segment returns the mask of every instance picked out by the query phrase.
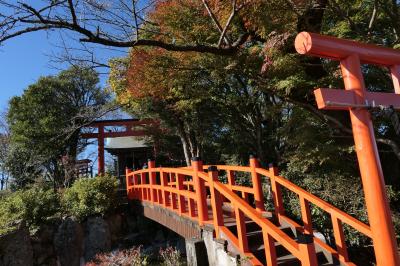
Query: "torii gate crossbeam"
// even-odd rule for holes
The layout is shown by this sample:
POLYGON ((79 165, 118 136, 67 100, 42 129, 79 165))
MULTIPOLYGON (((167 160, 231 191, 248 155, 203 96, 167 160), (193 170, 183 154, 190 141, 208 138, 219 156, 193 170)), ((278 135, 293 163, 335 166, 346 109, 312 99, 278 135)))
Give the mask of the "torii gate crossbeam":
POLYGON ((86 139, 98 139, 98 174, 104 174, 105 170, 104 142, 105 138, 112 138, 128 136, 146 136, 146 132, 142 128, 138 129, 136 128, 140 127, 147 126, 151 124, 156 124, 157 122, 153 120, 149 119, 145 119, 141 120, 137 119, 123 119, 119 120, 102 120, 93 122, 86 127, 91 128, 97 128, 97 133, 84 133, 79 137, 86 139), (104 130, 108 127, 124 127, 124 131, 110 131, 104 130))

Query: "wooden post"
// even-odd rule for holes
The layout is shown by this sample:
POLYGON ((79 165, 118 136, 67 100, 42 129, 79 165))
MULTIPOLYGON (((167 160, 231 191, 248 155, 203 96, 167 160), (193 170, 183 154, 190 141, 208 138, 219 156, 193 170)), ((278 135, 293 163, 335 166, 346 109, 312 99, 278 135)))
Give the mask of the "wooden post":
POLYGON ((274 164, 270 164, 269 167, 269 171, 271 175, 270 178, 272 194, 274 206, 274 211, 275 215, 279 222, 280 222, 280 216, 285 214, 284 213, 284 207, 282 197, 281 186, 276 182, 275 178, 278 174, 278 168, 273 165, 274 164))
POLYGON ((203 170, 203 164, 200 158, 198 157, 193 157, 191 163, 192 163, 194 188, 196 195, 197 206, 198 216, 200 226, 201 226, 205 223, 204 222, 208 220, 208 210, 206 198, 206 194, 205 181, 201 178, 198 176, 198 172, 202 172, 203 170))
POLYGON ((161 186, 163 190, 162 194, 163 196, 163 200, 162 200, 164 207, 168 208, 170 203, 169 196, 169 192, 165 190, 165 187, 167 187, 168 179, 168 173, 166 173, 162 171, 160 174, 161 182, 161 186))
POLYGON ((240 250, 245 253, 249 251, 249 249, 247 237, 247 232, 245 220, 245 216, 241 210, 237 207, 235 207, 235 217, 236 221, 237 231, 239 246, 240 250))
POLYGON ((153 171, 151 170, 155 168, 155 161, 152 159, 148 159, 149 178, 150 188, 150 201, 155 202, 157 202, 157 192, 154 188, 154 186, 156 182, 156 173, 153 171))
POLYGON ((265 211, 263 194, 262 187, 261 177, 260 175, 256 173, 256 168, 260 167, 259 166, 259 162, 256 156, 252 155, 250 157, 250 161, 251 175, 254 193, 255 204, 256 208, 259 212, 261 212, 265 211))
POLYGON ((272 236, 269 235, 266 228, 264 226, 262 229, 264 243, 264 247, 266 258, 266 265, 271 266, 276 266, 277 264, 277 256, 275 244, 275 241, 272 236))
POLYGON ((235 173, 231 170, 227 170, 226 173, 227 173, 227 177, 228 185, 230 189, 231 190, 232 190, 232 186, 236 185, 235 184, 235 173))
MULTIPOLYGON (((178 209, 178 195, 175 193, 171 193, 172 206, 172 210, 178 209)), ((170 174, 171 178, 172 186, 175 188, 177 188, 177 177, 176 173, 172 173, 170 174)))
POLYGON ((105 171, 105 169, 104 164, 105 166, 104 157, 104 127, 103 125, 99 125, 98 128, 98 175, 104 175, 105 171))
POLYGON ((178 203, 178 208, 179 214, 182 214, 186 212, 186 208, 185 197, 180 193, 184 192, 183 179, 184 181, 184 175, 176 173, 177 181, 177 188, 179 192, 178 203))
POLYGON ((312 225, 312 221, 309 203, 301 194, 299 197, 299 198, 301 209, 302 220, 303 222, 305 233, 312 234, 313 232, 312 225))
POLYGON ((298 237, 297 241, 299 244, 299 246, 302 258, 301 259, 302 266, 317 266, 318 264, 313 237, 313 235, 304 233, 305 234, 299 233, 298 232, 298 237))
POLYGON ((346 262, 349 261, 346 243, 345 244, 345 239, 344 235, 342 222, 333 214, 331 214, 331 217, 334 234, 334 236, 337 252, 338 250, 339 259, 340 259, 346 262))
POLYGON ((147 194, 147 190, 142 186, 146 185, 146 173, 142 173, 140 174, 141 176, 141 186, 142 184, 141 192, 142 200, 148 200, 147 194))
POLYGON ((216 166, 210 166, 208 169, 209 178, 210 182, 211 202, 213 217, 214 228, 216 236, 214 237, 218 238, 220 236, 219 231, 219 227, 224 225, 223 216, 222 204, 222 200, 221 195, 219 191, 215 189, 214 184, 215 181, 218 181, 218 170, 216 166))

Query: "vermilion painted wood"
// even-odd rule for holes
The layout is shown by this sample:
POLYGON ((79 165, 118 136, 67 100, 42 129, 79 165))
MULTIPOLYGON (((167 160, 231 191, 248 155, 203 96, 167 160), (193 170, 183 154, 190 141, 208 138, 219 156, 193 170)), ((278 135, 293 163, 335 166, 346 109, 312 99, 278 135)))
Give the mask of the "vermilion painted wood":
POLYGON ((199 219, 200 226, 201 225, 203 225, 205 221, 208 221, 208 209, 206 199, 206 194, 205 181, 198 177, 197 173, 203 169, 202 161, 198 160, 192 160, 192 165, 194 173, 193 179, 194 183, 194 187, 196 195, 197 208, 199 219))
POLYGON ((381 65, 390 67, 394 65, 399 65, 400 59, 400 51, 389 48, 381 47, 374 45, 364 44, 356 41, 340 39, 335 37, 320 35, 315 33, 305 32, 301 32, 296 36, 295 45, 296 51, 301 54, 308 55, 313 55, 318 57, 329 58, 335 60, 341 60, 355 54, 357 54, 363 63, 381 65))
POLYGON ((239 247, 242 252, 249 252, 249 247, 248 243, 247 236, 245 221, 245 216, 244 216, 242 211, 239 208, 235 207, 235 216, 236 220, 237 230, 238 237, 239 247))
POLYGON ((148 125, 157 125, 160 123, 156 121, 148 119, 140 120, 135 120, 131 119, 129 120, 113 120, 95 121, 88 125, 87 128, 97 128, 97 133, 86 133, 80 134, 80 138, 86 139, 97 138, 98 142, 98 170, 99 174, 104 174, 104 138, 111 138, 129 136, 145 136, 146 132, 142 130, 137 130, 133 128, 140 127, 148 125), (104 126, 121 126, 125 127, 125 131, 115 132, 104 132, 104 126))
POLYGON ((227 173, 227 177, 228 183, 230 188, 235 185, 234 175, 232 171, 231 170, 227 170, 226 173, 227 173))
MULTIPOLYGON (((104 132, 103 137, 106 138, 124 137, 129 136, 146 136, 146 132, 144 131, 134 131, 128 132, 128 131, 126 132, 104 132)), ((84 133, 79 136, 84 139, 99 138, 99 134, 97 133, 84 133)))
POLYGON ((313 233, 312 226, 312 220, 309 203, 303 196, 299 196, 299 198, 301 210, 302 219, 305 233, 311 234, 313 233))
POLYGON ((214 230, 215 230, 216 237, 219 237, 219 230, 221 226, 224 226, 223 216, 222 209, 222 202, 221 193, 216 189, 214 185, 218 180, 218 172, 216 171, 209 171, 209 180, 211 196, 211 201, 213 217, 214 230))
MULTIPOLYGON (((181 194, 180 193, 178 200, 179 198, 179 214, 182 214, 186 212, 186 206, 185 197, 181 194)), ((183 181, 184 177, 183 175, 176 173, 177 177, 177 187, 178 191, 183 191, 184 189, 183 181)))
MULTIPOLYGON (((302 54, 339 60, 346 92, 339 94, 336 90, 335 108, 348 105, 357 155, 365 197, 376 260, 378 266, 393 266, 400 265, 400 261, 398 253, 391 214, 385 189, 385 184, 374 134, 374 130, 368 108, 353 108, 362 106, 371 101, 386 103, 391 101, 390 97, 396 100, 393 104, 398 108, 397 98, 400 91, 399 79, 400 51, 398 50, 363 44, 352 41, 310 33, 302 32, 296 37, 295 46, 297 51, 302 54), (366 63, 389 67, 392 75, 395 93, 382 94, 368 93, 365 86, 361 68, 361 63, 366 63), (349 99, 349 92, 353 94, 353 99, 349 99), (348 100, 352 100, 352 104, 348 104, 348 100)), ((323 96, 328 97, 327 92, 317 91, 318 104, 323 108, 327 108, 329 104, 323 101, 323 96)))
POLYGON ((281 188, 277 183, 275 178, 278 174, 278 169, 272 165, 270 165, 269 169, 270 177, 271 189, 273 200, 274 206, 274 210, 275 214, 279 221, 282 215, 284 215, 284 208, 283 204, 281 188))
POLYGON ((252 183, 254 191, 254 196, 256 208, 259 212, 265 211, 263 193, 262 188, 261 175, 257 174, 255 169, 260 166, 257 158, 253 157, 251 158, 250 159, 250 165, 251 171, 252 183))
POLYGON ((156 173, 151 170, 154 168, 155 168, 155 161, 153 160, 149 160, 148 163, 149 174, 150 190, 150 200, 154 202, 158 202, 157 198, 157 194, 158 194, 154 186, 156 182, 156 173))
POLYGON ((339 256, 340 260, 345 261, 349 261, 347 249, 345 241, 344 233, 342 223, 335 215, 331 216, 333 228, 335 241, 339 256))
POLYGON ((265 246, 266 264, 268 266, 276 266, 277 264, 277 257, 275 245, 275 241, 268 233, 265 229, 262 230, 263 234, 263 237, 265 246))
POLYGON ((349 90, 348 91, 336 89, 331 89, 321 88, 315 90, 314 93, 316 99, 317 105, 319 109, 332 110, 349 110, 355 108, 378 107, 386 107, 393 106, 394 109, 400 109, 400 94, 387 93, 371 92, 366 92, 364 98, 357 99, 360 97, 353 91, 349 90))
MULTIPOLYGON (((278 242, 302 262, 302 265, 317 265, 314 244, 298 244, 270 221, 263 217, 261 213, 240 197, 229 186, 218 181, 218 172, 214 171, 207 173, 196 171, 192 168, 154 168, 141 170, 134 172, 126 171, 127 179, 136 175, 144 176, 146 173, 157 172, 162 176, 161 185, 153 185, 153 188, 161 190, 165 193, 172 193, 177 195, 179 199, 189 200, 197 198, 197 193, 189 191, 186 186, 168 186, 166 175, 172 173, 193 179, 195 175, 209 185, 211 193, 211 201, 213 216, 213 222, 216 232, 216 237, 221 237, 221 234, 229 239, 244 256, 254 257, 249 261, 254 265, 261 265, 248 250, 247 238, 244 231, 243 218, 245 216, 259 225, 262 229, 267 260, 262 264, 277 265, 274 240, 278 242), (222 215, 222 201, 221 197, 226 198, 234 206, 238 229, 238 236, 233 235, 224 225, 222 215)), ((345 223, 368 237, 373 236, 369 227, 342 211, 295 185, 279 175, 276 167, 271 166, 268 170, 261 168, 255 168, 255 172, 259 175, 269 179, 278 191, 283 187, 297 194, 304 204, 303 218, 308 224, 312 224, 307 205, 314 204, 331 215, 336 242, 338 243, 338 250, 333 249, 315 237, 314 241, 337 258, 345 265, 355 265, 348 261, 347 249, 345 243, 342 224, 345 223)), ((147 191, 151 185, 145 180, 140 184, 127 182, 127 189, 128 197, 151 202, 149 198, 141 197, 140 191, 147 191), (139 191, 133 194, 132 191, 139 191)), ((281 205, 282 211, 278 213, 280 220, 290 224, 306 233, 313 230, 310 226, 300 226, 284 215, 283 205, 281 205)), ((252 167, 217 166, 217 169, 222 170, 229 168, 232 172, 252 172, 252 167)), ((194 204, 189 209, 189 217, 199 222, 199 216, 195 212, 194 204)), ((282 195, 277 193, 275 203, 282 203, 282 195)), ((172 210, 180 214, 180 208, 172 210)))

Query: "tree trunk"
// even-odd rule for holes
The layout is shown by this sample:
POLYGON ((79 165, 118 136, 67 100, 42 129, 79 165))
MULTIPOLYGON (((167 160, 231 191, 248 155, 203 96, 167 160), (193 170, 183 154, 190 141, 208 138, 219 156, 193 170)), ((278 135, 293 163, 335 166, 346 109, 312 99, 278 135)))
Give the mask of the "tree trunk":
POLYGON ((190 166, 191 164, 191 160, 190 149, 186 134, 184 128, 183 122, 179 120, 177 122, 177 127, 178 135, 181 141, 185 158, 185 159, 187 166, 190 166))
POLYGON ((182 145, 184 153, 185 159, 187 166, 190 166, 191 165, 191 161, 190 157, 191 159, 189 148, 189 146, 185 137, 181 134, 179 134, 179 135, 182 145))

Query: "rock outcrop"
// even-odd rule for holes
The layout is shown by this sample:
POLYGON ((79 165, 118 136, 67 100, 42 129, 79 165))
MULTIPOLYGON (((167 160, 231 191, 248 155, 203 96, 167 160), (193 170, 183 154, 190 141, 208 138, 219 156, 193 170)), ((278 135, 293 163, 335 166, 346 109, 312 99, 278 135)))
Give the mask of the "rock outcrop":
POLYGON ((48 224, 43 225, 31 238, 33 250, 34 265, 57 266, 57 258, 53 242, 54 236, 57 231, 58 226, 59 222, 54 221, 54 223, 48 224))
POLYGON ((111 249, 111 237, 110 230, 108 224, 105 220, 100 217, 92 217, 87 220, 85 227, 85 238, 84 242, 85 248, 84 255, 85 261, 89 261, 93 259, 96 254, 106 252, 111 249))
POLYGON ((30 238, 29 231, 24 222, 22 221, 17 223, 17 228, 11 232, 5 234, 0 236, 0 265, 19 266, 29 266, 33 265, 33 252, 30 238))
POLYGON ((81 258, 83 254, 83 230, 81 225, 76 221, 72 218, 66 218, 59 226, 56 233, 54 237, 54 245, 59 264, 62 266, 80 266, 81 258))
POLYGON ((114 214, 107 218, 106 221, 108 225, 111 237, 111 243, 112 245, 116 244, 118 240, 122 233, 122 229, 123 219, 121 215, 119 214, 114 214))

